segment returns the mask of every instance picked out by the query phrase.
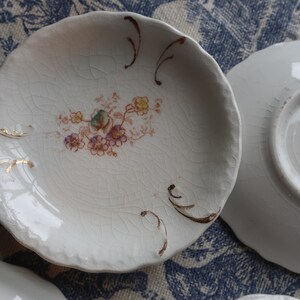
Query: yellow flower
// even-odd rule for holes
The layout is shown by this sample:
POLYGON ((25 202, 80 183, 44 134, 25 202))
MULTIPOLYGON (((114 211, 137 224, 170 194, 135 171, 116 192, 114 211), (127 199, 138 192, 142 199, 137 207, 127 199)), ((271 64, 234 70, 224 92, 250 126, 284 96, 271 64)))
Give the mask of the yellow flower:
POLYGON ((83 119, 83 114, 79 111, 77 112, 72 112, 70 118, 72 123, 80 123, 83 119))
POLYGON ((149 106, 148 102, 149 102, 148 98, 145 96, 143 97, 135 97, 133 100, 133 104, 134 110, 137 114, 141 116, 148 113, 149 106))

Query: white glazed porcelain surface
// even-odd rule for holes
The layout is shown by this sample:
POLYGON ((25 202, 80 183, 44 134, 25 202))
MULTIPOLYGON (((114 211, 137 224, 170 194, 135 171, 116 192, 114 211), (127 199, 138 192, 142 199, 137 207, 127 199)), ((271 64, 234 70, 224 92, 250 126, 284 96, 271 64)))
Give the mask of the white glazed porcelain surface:
POLYGON ((300 201, 299 195, 300 181, 300 88, 300 41, 275 45, 256 53, 234 68, 227 74, 235 94, 241 114, 243 143, 242 161, 236 185, 222 213, 224 219, 244 243, 253 248, 268 260, 279 264, 295 272, 300 272, 300 201))
POLYGON ((194 41, 164 23, 134 14, 96 12, 81 16, 69 18, 37 32, 8 57, 0 72, 0 127, 2 131, 0 153, 2 163, 0 187, 0 220, 19 241, 50 261, 90 271, 128 271, 138 267, 163 261, 194 242, 218 215, 234 185, 240 160, 240 120, 231 88, 215 61, 194 41))
POLYGON ((40 278, 30 271, 25 269, 7 264, 3 262, 0 262, 0 288, 1 300, 39 300, 43 299, 52 300, 61 300, 65 299, 61 292, 53 285, 46 281, 40 278))
POLYGON ((256 294, 252 294, 254 295, 249 295, 242 297, 236 300, 291 300, 296 299, 296 298, 288 296, 282 295, 274 295, 256 294))

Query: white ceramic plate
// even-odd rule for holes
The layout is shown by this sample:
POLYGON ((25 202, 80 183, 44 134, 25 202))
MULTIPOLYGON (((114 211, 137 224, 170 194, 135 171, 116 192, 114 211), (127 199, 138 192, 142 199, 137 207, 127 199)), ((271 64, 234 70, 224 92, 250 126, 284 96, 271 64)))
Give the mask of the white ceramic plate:
POLYGON ((249 295, 242 297, 236 300, 291 300, 296 299, 296 298, 288 296, 282 295, 274 295, 256 294, 252 294, 254 295, 249 295))
POLYGON ((44 280, 40 278, 30 271, 19 267, 0 262, 0 282, 1 300, 38 300, 42 299, 53 300, 62 300, 66 298, 63 295, 55 286, 44 280))
POLYGON ((300 41, 275 45, 256 53, 230 71, 228 77, 236 96, 242 119, 243 145, 242 161, 236 185, 222 214, 224 219, 244 243, 253 248, 266 259, 279 264, 295 272, 300 272, 300 199, 299 195, 300 163, 300 109, 300 41))
POLYGON ((70 18, 36 32, 19 48, 8 57, 0 72, 0 127, 2 131, 0 153, 2 164, 0 187, 0 216, 3 223, 18 240, 50 261, 90 271, 128 271, 141 266, 163 261, 195 241, 218 215, 234 185, 240 160, 240 121, 231 88, 215 62, 197 43, 164 23, 134 14, 97 12, 70 18))

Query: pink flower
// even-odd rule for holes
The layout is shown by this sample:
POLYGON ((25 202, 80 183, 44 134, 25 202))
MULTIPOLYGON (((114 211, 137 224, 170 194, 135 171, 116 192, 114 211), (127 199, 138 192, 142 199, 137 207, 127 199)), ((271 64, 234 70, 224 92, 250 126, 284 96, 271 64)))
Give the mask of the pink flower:
POLYGON ((88 126, 83 126, 79 128, 79 134, 83 137, 89 137, 91 134, 92 133, 90 127, 88 126))
POLYGON ((61 113, 56 119, 58 125, 61 125, 62 123, 64 124, 68 124, 69 120, 68 116, 67 116, 63 113, 61 113))
POLYGON ((162 100, 158 98, 158 100, 157 98, 155 102, 154 111, 156 111, 158 113, 160 113, 162 100))
POLYGON ((67 136, 64 140, 64 143, 67 149, 69 149, 75 152, 76 152, 80 149, 82 149, 85 145, 85 144, 78 134, 72 133, 72 134, 67 136))
POLYGON ((115 92, 112 94, 112 99, 116 100, 120 99, 119 95, 115 92))
POLYGON ((88 146, 87 146, 93 156, 94 155, 103 156, 108 149, 110 147, 108 147, 106 139, 101 137, 100 135, 96 135, 89 139, 89 141, 88 146))
POLYGON ((120 146, 127 141, 127 138, 125 134, 125 129, 120 125, 117 125, 113 126, 107 135, 106 138, 107 141, 110 146, 115 146, 119 147, 120 146))

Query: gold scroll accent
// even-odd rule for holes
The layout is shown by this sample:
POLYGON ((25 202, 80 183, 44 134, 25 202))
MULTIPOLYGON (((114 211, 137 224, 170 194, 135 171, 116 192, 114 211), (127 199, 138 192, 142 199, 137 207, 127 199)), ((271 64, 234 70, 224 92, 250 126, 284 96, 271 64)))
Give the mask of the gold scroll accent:
MULTIPOLYGON (((6 128, 0 128, 0 135, 4 136, 5 137, 17 139, 25 136, 29 134, 26 132, 21 131, 17 130, 10 130, 6 128)), ((34 128, 30 125, 26 127, 30 127, 28 128, 32 129, 34 128)))
POLYGON ((13 167, 19 164, 27 164, 29 168, 35 167, 34 166, 34 164, 29 160, 23 160, 25 159, 17 160, 12 160, 6 159, 4 160, 0 160, 0 165, 8 165, 5 169, 6 173, 10 173, 13 167))
POLYGON ((162 219, 156 214, 153 212, 149 210, 145 210, 147 211, 142 211, 141 214, 142 217, 147 216, 145 215, 150 214, 152 215, 156 218, 157 222, 157 228, 160 229, 161 227, 161 223, 163 226, 164 235, 165 237, 164 242, 162 247, 158 252, 159 256, 162 256, 167 248, 168 243, 167 236, 167 231, 166 226, 162 219))
POLYGON ((209 223, 216 219, 220 211, 220 207, 217 213, 212 213, 204 217, 194 217, 187 212, 186 210, 188 210, 194 207, 195 206, 194 204, 190 205, 180 205, 177 203, 176 203, 174 199, 176 199, 177 200, 182 198, 182 196, 178 196, 173 194, 173 190, 175 189, 175 185, 173 184, 172 184, 168 187, 168 191, 169 195, 168 199, 176 210, 178 212, 185 217, 195 222, 205 224, 205 223, 209 223))

